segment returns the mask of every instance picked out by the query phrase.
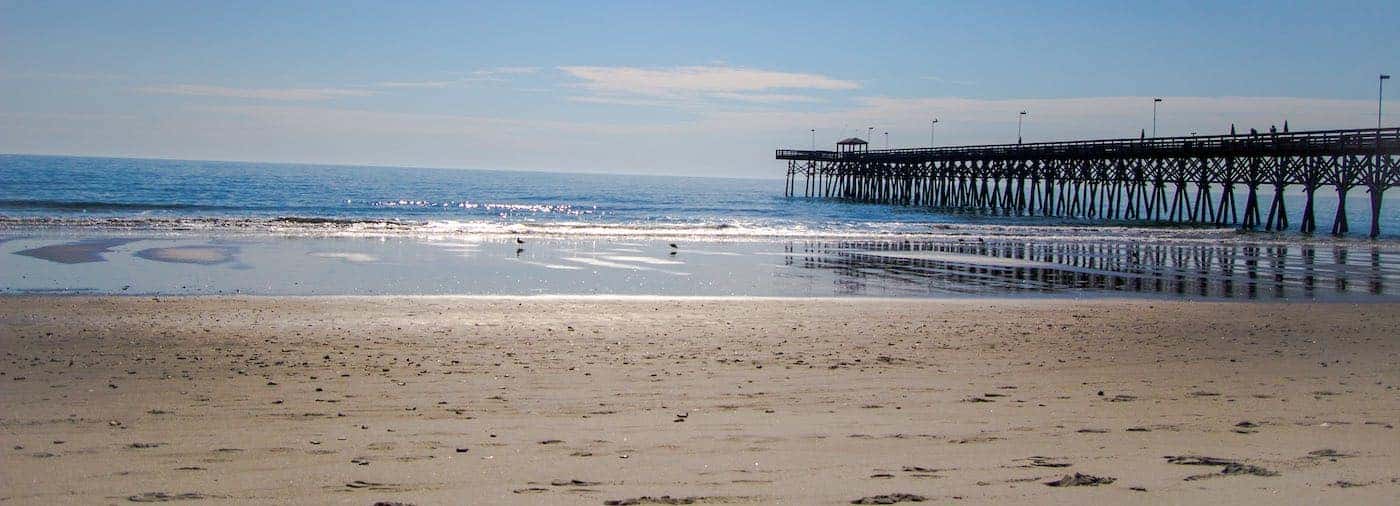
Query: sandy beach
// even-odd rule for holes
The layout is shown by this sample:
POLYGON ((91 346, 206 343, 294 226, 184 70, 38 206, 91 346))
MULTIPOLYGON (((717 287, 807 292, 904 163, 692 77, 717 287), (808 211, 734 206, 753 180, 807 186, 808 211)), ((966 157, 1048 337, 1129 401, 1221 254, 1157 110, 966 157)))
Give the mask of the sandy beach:
POLYGON ((1394 503, 1400 496, 1400 366, 1400 305, 1097 300, 999 300, 347 297, 15 297, 0 298, 0 428, 0 502, 11 504, 120 504, 132 502, 359 504, 393 501, 409 504, 841 504, 923 498, 934 503, 1394 503), (1046 485, 1079 474, 1068 486, 1046 485))

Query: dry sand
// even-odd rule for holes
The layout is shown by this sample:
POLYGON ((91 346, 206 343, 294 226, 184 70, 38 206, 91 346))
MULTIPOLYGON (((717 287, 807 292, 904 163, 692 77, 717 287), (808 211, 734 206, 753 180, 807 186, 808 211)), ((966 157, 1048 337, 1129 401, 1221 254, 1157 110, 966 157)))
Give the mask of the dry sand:
POLYGON ((0 502, 11 504, 94 504, 168 500, 215 503, 595 504, 648 496, 716 503, 846 504, 867 496, 910 493, 938 503, 1395 503, 1400 496, 1399 304, 1289 304, 1092 300, 810 300, 383 298, 268 298, 0 297, 0 429, 0 502), (1044 484, 1075 473, 1114 480, 1097 486, 1052 487, 1044 484), (1169 455, 1227 459, 1210 465, 1169 455))

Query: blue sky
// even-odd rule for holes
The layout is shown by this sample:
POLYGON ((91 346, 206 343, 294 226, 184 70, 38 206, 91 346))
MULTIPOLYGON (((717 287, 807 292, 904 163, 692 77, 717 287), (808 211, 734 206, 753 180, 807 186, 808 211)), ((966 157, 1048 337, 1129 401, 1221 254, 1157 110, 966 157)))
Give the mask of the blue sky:
POLYGON ((1157 124, 1160 135, 1224 132, 1230 123, 1263 129, 1286 120, 1296 129, 1374 126, 1377 73, 1400 73, 1400 5, 1393 2, 1026 2, 688 2, 495 2, 471 5, 454 2, 239 2, 0 2, 0 152, 757 177, 779 170, 771 149, 809 146, 812 127, 821 145, 875 126, 877 144, 927 145, 930 118, 939 117, 938 144, 1014 142, 1017 111, 1026 109, 1025 140, 1134 136, 1151 126, 1151 96, 1164 97, 1157 124))

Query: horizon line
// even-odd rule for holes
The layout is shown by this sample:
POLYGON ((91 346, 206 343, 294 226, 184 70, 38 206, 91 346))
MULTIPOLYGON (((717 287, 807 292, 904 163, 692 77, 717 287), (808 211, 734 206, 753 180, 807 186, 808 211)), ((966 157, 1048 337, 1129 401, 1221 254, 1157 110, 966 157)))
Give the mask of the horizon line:
POLYGON ((393 169, 449 170, 514 173, 533 173, 563 175, 634 176, 647 177, 749 180, 783 180, 780 176, 768 177, 718 176, 710 175, 685 175, 637 172, 606 172, 590 170, 577 170, 514 168, 483 168, 413 165, 390 165, 284 161, 199 159, 153 156, 127 156, 72 154, 0 152, 0 157, 16 156, 67 158, 114 159, 158 161, 202 162, 228 164, 294 165, 353 168, 393 169))

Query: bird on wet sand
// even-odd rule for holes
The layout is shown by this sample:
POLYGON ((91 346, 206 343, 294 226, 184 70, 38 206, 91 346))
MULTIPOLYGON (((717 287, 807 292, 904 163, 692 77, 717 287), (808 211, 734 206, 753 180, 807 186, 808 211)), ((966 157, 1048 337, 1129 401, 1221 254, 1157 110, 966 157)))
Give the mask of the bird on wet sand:
POLYGON ((669 246, 671 248, 670 255, 676 255, 678 251, 678 245, 674 243, 670 243, 669 246))
POLYGON ((515 237, 515 242, 518 244, 523 244, 526 242, 522 239, 517 237, 516 239, 515 237))

